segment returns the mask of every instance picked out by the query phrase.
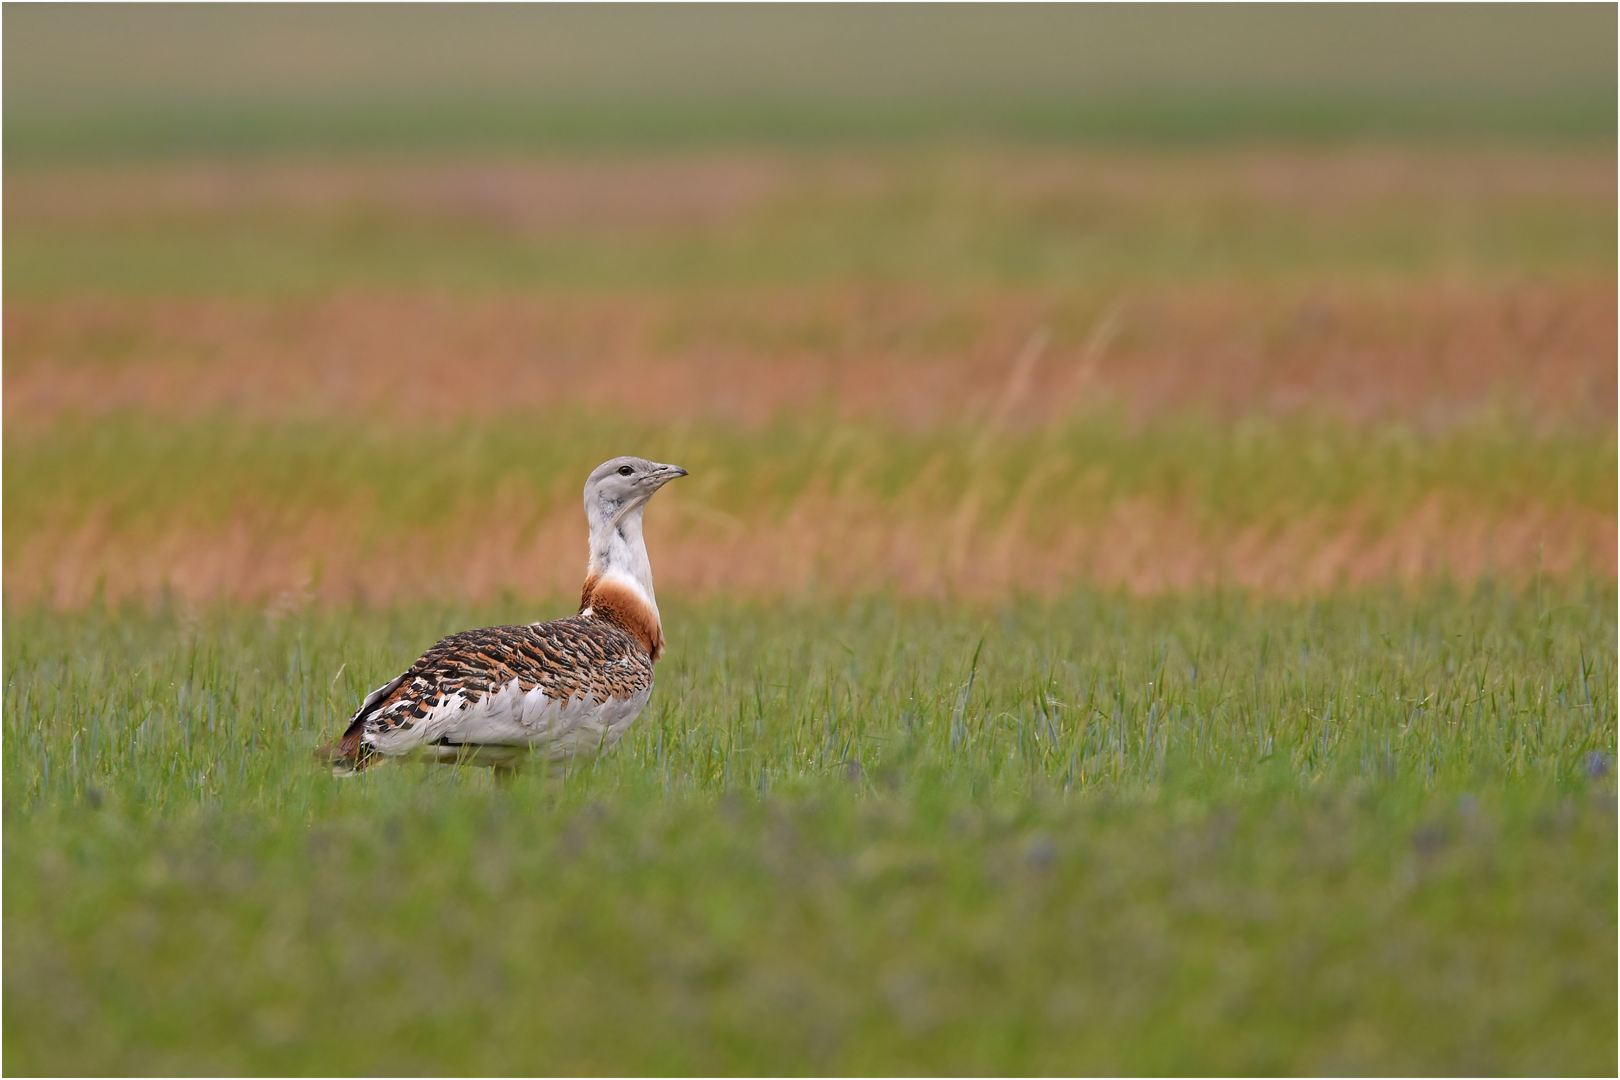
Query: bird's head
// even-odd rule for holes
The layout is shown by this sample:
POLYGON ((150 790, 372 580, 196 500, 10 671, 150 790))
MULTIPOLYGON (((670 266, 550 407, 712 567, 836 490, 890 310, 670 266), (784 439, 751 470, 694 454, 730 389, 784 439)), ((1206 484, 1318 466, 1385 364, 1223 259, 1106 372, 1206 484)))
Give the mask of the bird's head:
POLYGON ((623 456, 604 462, 591 473, 584 487, 584 502, 587 516, 593 532, 603 527, 612 528, 627 514, 643 506, 654 493, 671 480, 688 475, 686 470, 677 466, 657 463, 639 457, 623 456))

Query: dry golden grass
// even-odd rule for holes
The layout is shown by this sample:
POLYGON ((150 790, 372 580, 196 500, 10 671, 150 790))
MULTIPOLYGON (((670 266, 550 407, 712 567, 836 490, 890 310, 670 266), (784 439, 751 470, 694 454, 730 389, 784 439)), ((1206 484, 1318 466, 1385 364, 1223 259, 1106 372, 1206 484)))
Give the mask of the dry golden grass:
MULTIPOLYGON (((649 514, 648 533, 660 590, 666 594, 762 596, 883 590, 911 596, 988 598, 1017 592, 1052 596, 1086 584, 1146 595, 1221 587, 1294 597, 1378 584, 1417 586, 1443 578, 1466 586, 1485 577, 1523 582, 1536 574, 1615 576, 1615 516, 1590 509, 1526 504, 1505 513, 1475 510, 1463 499, 1435 494, 1392 522, 1363 505, 1238 527, 1143 498, 1119 500, 1101 515, 1028 534, 1029 500, 999 518, 978 515, 970 497, 952 514, 915 515, 908 505, 815 492, 798 500, 782 520, 734 518, 689 501, 672 488, 649 514)), ((482 603, 509 592, 566 605, 582 579, 586 545, 580 514, 570 501, 535 518, 532 507, 505 507, 522 525, 507 524, 499 514, 464 530, 405 530, 367 542, 344 512, 319 513, 289 524, 282 515, 247 511, 216 525, 114 527, 102 514, 72 528, 40 530, 6 546, 6 592, 10 601, 75 609, 99 597, 111 602, 174 599, 194 606, 221 599, 295 607, 308 602, 377 604, 451 596, 482 603)))
POLYGON ((131 410, 184 417, 221 411, 259 419, 360 416, 427 424, 575 406, 662 423, 717 417, 756 425, 814 403, 843 418, 877 418, 910 428, 985 416, 1003 396, 1013 361, 1036 332, 1050 334, 1010 420, 1038 425, 1082 407, 1117 407, 1138 418, 1192 408, 1225 416, 1306 411, 1365 421, 1446 422, 1495 404, 1540 422, 1612 426, 1616 383, 1616 300, 1612 282, 1526 282, 1500 284, 1140 287, 1088 292, 998 289, 946 292, 882 286, 711 292, 679 296, 647 292, 533 297, 356 294, 308 299, 12 299, 5 315, 5 421, 31 427, 67 414, 92 415, 131 410))
POLYGON ((874 451, 954 465, 875 486, 803 454, 790 464, 812 475, 791 497, 716 502, 696 486, 663 496, 650 521, 661 588, 676 594, 894 590, 909 594, 1055 593, 1086 582, 1144 594, 1224 585, 1292 595, 1388 582, 1616 572, 1613 498, 1557 463, 1498 483, 1434 470, 1421 491, 1400 474, 1317 500, 1295 480, 1272 491, 1263 460, 1196 490, 1126 483, 1088 495, 1086 469, 1122 474, 1186 416, 1236 432, 1255 418, 1308 430, 1312 419, 1438 439, 1487 417, 1526 437, 1586 440, 1595 461, 1613 460, 1617 314, 1612 255, 1614 160, 1587 150, 1406 150, 964 151, 939 148, 906 153, 797 152, 551 160, 159 163, 12 170, 5 176, 8 273, 4 329, 9 521, 4 554, 7 599, 77 607, 93 597, 388 602, 426 596, 564 595, 576 587, 584 552, 573 475, 490 480, 449 516, 425 522, 377 515, 377 474, 319 500, 256 492, 250 468, 235 499, 199 516, 206 492, 141 481, 152 505, 112 490, 58 495, 29 485, 31 460, 102 422, 202 432, 222 420, 293 440, 299 427, 385 434, 414 446, 483 425, 544 433, 559 415, 614 417, 654 444, 724 431, 739 474, 769 441, 809 416, 907 438, 874 451), (1121 418, 1140 433, 1075 461, 1047 506, 1012 463, 988 487, 976 471, 989 441, 1063 431, 1089 417, 1121 418), (1270 512, 1212 510, 1209 489, 1254 483, 1280 501, 1270 512))

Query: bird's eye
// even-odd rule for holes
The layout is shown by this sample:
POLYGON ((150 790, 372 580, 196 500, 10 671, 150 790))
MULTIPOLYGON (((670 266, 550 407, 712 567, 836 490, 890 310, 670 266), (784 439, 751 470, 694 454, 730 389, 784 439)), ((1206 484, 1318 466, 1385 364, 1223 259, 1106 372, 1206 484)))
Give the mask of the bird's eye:
POLYGON ((618 473, 623 476, 628 476, 632 475, 633 471, 632 467, 626 465, 619 468, 618 473))

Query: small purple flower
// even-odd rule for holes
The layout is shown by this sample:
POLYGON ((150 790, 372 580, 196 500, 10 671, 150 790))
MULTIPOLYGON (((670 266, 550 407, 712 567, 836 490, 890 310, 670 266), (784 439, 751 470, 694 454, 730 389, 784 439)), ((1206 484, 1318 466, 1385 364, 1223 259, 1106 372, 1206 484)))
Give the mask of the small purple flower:
POLYGON ((1599 751, 1594 751, 1588 754, 1585 764, 1585 770, 1589 778, 1593 780, 1601 780, 1609 774, 1611 767, 1611 761, 1608 755, 1599 751))
POLYGON ((1028 866, 1033 870, 1044 871, 1052 865, 1056 857, 1056 848, 1052 841, 1044 835, 1037 834, 1028 841, 1025 850, 1025 859, 1028 866))

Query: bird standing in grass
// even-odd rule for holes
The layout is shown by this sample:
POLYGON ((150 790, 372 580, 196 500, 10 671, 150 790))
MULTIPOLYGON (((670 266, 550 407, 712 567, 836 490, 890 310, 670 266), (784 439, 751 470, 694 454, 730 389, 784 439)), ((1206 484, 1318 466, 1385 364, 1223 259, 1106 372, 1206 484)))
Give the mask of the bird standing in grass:
POLYGON ((466 631, 440 640, 399 676, 367 695, 342 736, 315 752, 338 775, 352 775, 384 759, 420 753, 432 760, 514 769, 535 752, 553 760, 605 751, 615 745, 647 704, 664 641, 643 534, 643 512, 650 497, 669 481, 688 474, 684 469, 635 457, 618 457, 596 468, 585 483, 584 502, 590 529, 590 557, 578 614, 550 622, 466 631))

